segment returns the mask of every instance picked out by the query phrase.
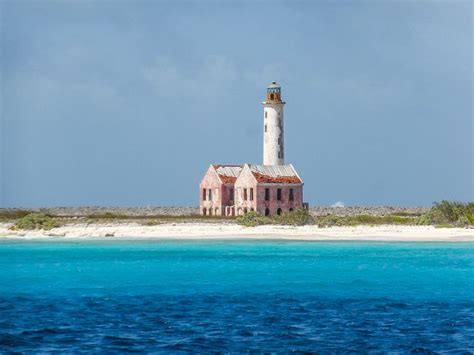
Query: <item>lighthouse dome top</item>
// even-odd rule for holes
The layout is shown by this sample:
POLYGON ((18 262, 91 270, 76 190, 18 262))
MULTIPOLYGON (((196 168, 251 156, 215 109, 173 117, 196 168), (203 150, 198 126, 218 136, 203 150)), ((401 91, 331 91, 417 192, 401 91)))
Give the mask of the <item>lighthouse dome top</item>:
POLYGON ((278 82, 274 81, 266 88, 280 88, 282 87, 278 84, 276 83, 278 82))

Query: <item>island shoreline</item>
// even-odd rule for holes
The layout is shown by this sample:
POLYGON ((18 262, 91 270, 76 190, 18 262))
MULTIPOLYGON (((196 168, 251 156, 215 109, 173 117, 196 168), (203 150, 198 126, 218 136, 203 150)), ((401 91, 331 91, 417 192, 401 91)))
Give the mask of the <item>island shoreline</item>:
POLYGON ((40 240, 64 240, 79 241, 112 240, 200 241, 224 241, 249 240, 262 241, 266 240, 293 241, 322 241, 399 242, 474 242, 474 228, 438 228, 431 226, 409 226, 387 225, 369 226, 363 225, 351 227, 319 227, 315 225, 299 226, 290 226, 268 225, 253 227, 246 227, 235 224, 211 223, 170 223, 153 226, 145 226, 135 223, 74 224, 66 225, 48 230, 10 230, 11 224, 5 223, 0 223, 0 240, 23 240, 27 241, 40 240))

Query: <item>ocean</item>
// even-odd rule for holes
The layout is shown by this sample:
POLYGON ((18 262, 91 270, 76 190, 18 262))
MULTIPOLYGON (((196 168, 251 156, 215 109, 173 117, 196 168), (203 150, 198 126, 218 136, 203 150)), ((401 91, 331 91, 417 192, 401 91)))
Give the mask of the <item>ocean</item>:
POLYGON ((286 241, 120 241, 111 239, 94 241, 0 241, 0 353, 17 352, 33 353, 122 352, 340 352, 448 353, 474 353, 474 243, 296 242, 286 241))

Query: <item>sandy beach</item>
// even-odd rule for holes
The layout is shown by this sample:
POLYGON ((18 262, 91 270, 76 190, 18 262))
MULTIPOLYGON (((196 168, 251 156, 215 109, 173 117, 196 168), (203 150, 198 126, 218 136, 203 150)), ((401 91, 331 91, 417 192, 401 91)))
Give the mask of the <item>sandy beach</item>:
POLYGON ((48 239, 53 238, 76 239, 93 239, 97 237, 106 237, 122 239, 190 239, 199 240, 222 239, 270 239, 320 241, 337 241, 341 240, 364 241, 447 241, 455 242, 474 241, 474 229, 458 228, 436 228, 432 226, 398 226, 394 225, 320 228, 314 225, 297 227, 269 225, 254 227, 245 227, 235 224, 211 223, 172 223, 153 226, 146 226, 136 223, 73 224, 64 226, 47 231, 42 230, 30 231, 13 231, 8 228, 12 225, 4 223, 0 225, 0 239, 4 240, 11 239, 48 239))

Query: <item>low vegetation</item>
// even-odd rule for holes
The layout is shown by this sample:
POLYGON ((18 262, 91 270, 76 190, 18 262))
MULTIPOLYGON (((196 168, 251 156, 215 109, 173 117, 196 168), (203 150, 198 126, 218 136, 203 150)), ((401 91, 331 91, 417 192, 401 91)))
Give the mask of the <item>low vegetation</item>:
POLYGON ((125 219, 129 218, 128 216, 120 214, 118 214, 110 212, 103 212, 105 213, 92 214, 87 216, 87 218, 92 219, 105 219, 109 220, 118 219, 125 219))
POLYGON ((22 218, 27 215, 31 213, 31 212, 27 210, 17 209, 11 210, 7 209, 9 210, 0 210, 0 222, 9 221, 14 221, 22 218))
POLYGON ((60 226, 59 221, 55 218, 51 216, 44 213, 31 213, 26 215, 17 221, 12 227, 12 229, 17 230, 37 230, 41 229, 45 230, 49 230, 60 226))
POLYGON ((236 218, 237 223, 244 226, 250 227, 254 227, 259 225, 263 225, 272 224, 272 219, 268 217, 264 216, 263 216, 257 212, 253 211, 249 211, 251 212, 246 213, 243 215, 236 218))
POLYGON ((433 225, 440 228, 459 227, 470 227, 474 226, 474 203, 462 203, 456 202, 442 201, 436 204, 427 212, 423 214, 407 213, 400 213, 382 216, 365 215, 341 216, 331 214, 313 217, 307 209, 298 209, 293 212, 286 213, 279 216, 265 217, 254 211, 248 213, 242 216, 237 217, 237 223, 248 227, 268 224, 289 225, 302 225, 315 224, 320 227, 343 226, 374 225, 433 225))
POLYGON ((314 224, 314 219, 311 215, 307 209, 297 209, 295 211, 274 216, 270 217, 260 215, 258 212, 252 211, 245 214, 236 218, 237 223, 244 226, 252 227, 260 225, 267 225, 271 224, 282 225, 289 225, 298 226, 310 224, 314 224))
POLYGON ((467 203, 453 202, 444 200, 438 203, 435 203, 433 207, 419 218, 417 224, 422 225, 432 225, 447 226, 449 225, 461 227, 474 226, 474 202, 467 203))
POLYGON ((394 224, 395 225, 412 225, 416 224, 416 217, 406 217, 393 215, 383 216, 360 215, 350 216, 345 216, 327 215, 325 216, 321 216, 316 218, 316 224, 321 227, 342 226, 372 225, 394 224))
POLYGON ((332 214, 313 216, 308 209, 300 209, 277 216, 267 217, 252 211, 236 218, 219 216, 203 216, 195 214, 183 215, 152 215, 134 216, 110 212, 97 213, 86 216, 56 216, 49 214, 47 210, 36 212, 18 209, 10 209, 0 210, 0 222, 6 222, 13 223, 11 229, 22 230, 28 230, 41 229, 48 230, 64 224, 85 223, 89 224, 109 222, 137 223, 148 226, 170 223, 223 223, 236 221, 240 225, 252 227, 262 225, 281 225, 298 226, 315 224, 321 227, 369 225, 381 225, 385 224, 398 225, 433 225, 439 228, 461 227, 474 228, 474 202, 467 203, 442 201, 434 204, 432 208, 423 213, 400 212, 388 215, 379 216, 368 214, 349 215, 343 216, 332 214))

